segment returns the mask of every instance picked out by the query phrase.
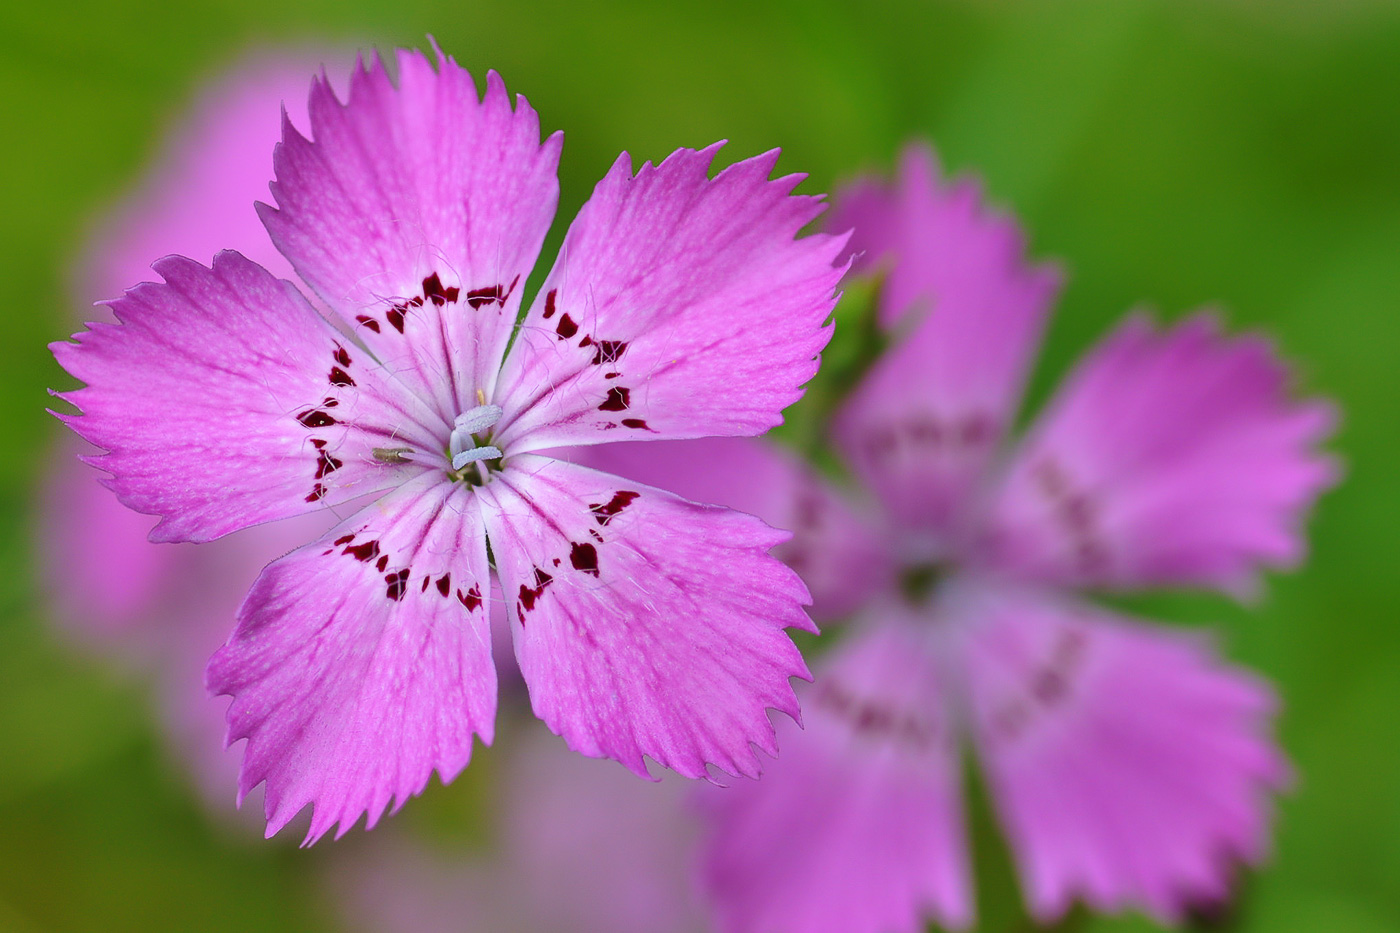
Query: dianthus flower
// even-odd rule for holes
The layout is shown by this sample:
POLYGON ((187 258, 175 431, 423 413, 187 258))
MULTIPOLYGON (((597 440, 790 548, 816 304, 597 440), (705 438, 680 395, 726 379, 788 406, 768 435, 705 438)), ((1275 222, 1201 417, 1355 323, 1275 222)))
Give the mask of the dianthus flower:
POLYGON ((517 326, 522 293, 557 204, 558 133, 541 143, 537 115, 490 73, 484 97, 451 58, 400 52, 396 85, 379 61, 355 69, 344 105, 323 77, 311 86, 308 139, 287 123, 274 157, 276 207, 258 206, 273 243, 332 316, 328 323, 296 287, 235 252, 218 253, 211 268, 178 256, 155 263, 164 283, 141 283, 110 304, 120 324, 96 324, 54 354, 85 387, 64 395, 82 414, 64 419, 107 454, 94 458, 125 505, 161 516, 151 539, 206 541, 250 525, 377 497, 317 540, 270 564, 252 586, 231 637, 207 668, 210 690, 230 694, 229 741, 247 738, 239 796, 264 781, 269 834, 314 804, 308 842, 367 813, 367 825, 423 788, 435 769, 446 781, 467 765, 474 733, 491 741, 496 689, 487 622, 493 566, 508 600, 515 651, 537 714, 575 749, 647 773, 643 755, 692 778, 713 767, 753 775, 775 739, 765 708, 797 713, 789 677, 808 674, 784 627, 809 627, 802 582, 766 551, 785 537, 753 518, 550 458, 541 450, 632 437, 652 439, 759 433, 774 424, 813 374, 826 339, 842 238, 794 235, 820 212, 819 198, 791 195, 799 175, 769 180, 776 152, 735 164, 708 178, 715 149, 681 151, 634 174, 624 153, 569 228, 559 258, 517 326))
POLYGON ((929 918, 958 929, 972 924, 971 883, 960 797, 960 744, 976 749, 1034 916, 1051 922, 1079 896, 1100 910, 1138 906, 1167 921, 1227 899, 1235 863, 1260 860, 1267 845, 1270 794, 1288 774, 1282 754, 1267 735, 1274 697, 1260 680, 1223 664, 1206 641, 1124 617, 1073 592, 1192 585, 1248 593, 1259 566, 1294 564, 1301 556, 1300 514, 1334 477, 1334 465, 1315 449, 1334 421, 1328 405, 1289 399, 1287 370, 1260 338, 1225 338, 1205 315, 1162 332, 1133 316, 1085 359, 1021 441, 1005 443, 1059 275, 1052 267, 1028 265, 1015 223, 985 211, 975 185, 940 183, 931 153, 916 147, 906 155, 897 189, 861 182, 836 207, 867 267, 888 266, 878 314, 894 340, 834 417, 835 451, 879 505, 868 507, 762 442, 735 439, 595 451, 591 463, 748 509, 797 534, 777 552, 803 573, 824 616, 855 611, 850 629, 820 664, 805 703, 806 733, 787 736, 783 757, 759 781, 709 793, 710 834, 704 872, 724 930, 734 933, 913 933, 929 918))

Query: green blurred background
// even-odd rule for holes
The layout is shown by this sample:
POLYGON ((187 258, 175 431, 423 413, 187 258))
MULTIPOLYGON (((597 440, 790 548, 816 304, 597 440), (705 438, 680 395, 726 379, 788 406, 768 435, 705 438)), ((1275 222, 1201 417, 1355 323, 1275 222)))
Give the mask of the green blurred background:
MULTIPOLYGON (((0 376, 0 796, 0 930, 327 930, 313 869, 320 854, 249 841, 212 824, 162 753, 143 687, 70 650, 48 627, 35 579, 33 494, 58 425, 44 413, 46 387, 63 379, 43 345, 68 333, 71 266, 92 218, 133 182, 196 87, 255 45, 422 44, 426 32, 479 76, 493 66, 539 110, 546 131, 565 130, 561 216, 570 216, 621 148, 642 159, 728 137, 730 160, 781 145, 783 170, 810 172, 806 190, 822 192, 859 169, 884 168, 911 134, 934 139, 949 167, 981 173, 995 199, 1024 217, 1037 255, 1062 257, 1071 277, 1032 390, 1035 398, 1128 307, 1144 302, 1171 318, 1202 304, 1219 304, 1234 325, 1267 328, 1304 367, 1306 387, 1340 399, 1346 420, 1336 446, 1348 465, 1346 484, 1325 498, 1312 523, 1313 558, 1301 572, 1275 579, 1256 607, 1188 596, 1151 598, 1137 606, 1165 618, 1223 621, 1227 653, 1278 681, 1286 703, 1280 734, 1301 775, 1280 810, 1274 863, 1250 881, 1235 930, 1353 933, 1400 931, 1400 651, 1394 555, 1400 518, 1393 467, 1400 448, 1400 6, 1356 0, 1111 0, 1107 2, 718 2, 702 3, 380 0, 244 0, 178 6, 141 0, 120 4, 9 4, 0 15, 0 82, 8 141, 0 150, 4 345, 0 376)), ((981 834, 982 908, 989 931, 1017 925, 1004 860, 981 834)), ((1151 929, 1140 918, 1086 921, 1084 929, 1151 929)))

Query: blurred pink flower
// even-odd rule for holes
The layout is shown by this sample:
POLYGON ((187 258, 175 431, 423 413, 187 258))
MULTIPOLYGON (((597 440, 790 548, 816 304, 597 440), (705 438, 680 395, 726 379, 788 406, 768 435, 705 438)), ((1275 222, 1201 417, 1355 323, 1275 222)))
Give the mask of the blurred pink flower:
POLYGON ((1275 699, 1264 682, 1222 663, 1205 638, 1145 624, 1087 603, 1073 592, 1191 585, 1250 594, 1260 567, 1293 565, 1303 556, 1302 514, 1337 473, 1315 446, 1333 429, 1330 405, 1290 399, 1288 370, 1259 337, 1225 338, 1204 314, 1163 332, 1134 316, 1087 356, 1022 441, 1005 443, 1059 278, 1055 268, 1027 264, 1020 230, 1010 219, 987 212, 975 184, 941 182, 931 152, 915 146, 905 155, 898 187, 863 181, 839 200, 831 222, 837 230, 854 223, 859 267, 888 269, 878 313, 893 342, 834 418, 834 449, 863 487, 854 500, 778 450, 748 440, 599 448, 586 461, 614 472, 747 509, 796 534, 780 551, 805 576, 827 617, 857 606, 853 628, 821 662, 805 700, 806 734, 787 728, 783 755, 760 781, 710 793, 706 877, 723 929, 737 933, 913 933, 930 917, 958 929, 974 922, 961 797, 959 747, 964 740, 977 750, 1035 917, 1050 922, 1080 897, 1098 909, 1141 907, 1166 922, 1228 897, 1235 862, 1258 863, 1267 847, 1271 795, 1289 771, 1268 733, 1275 699))
POLYGON ((479 851, 413 836, 400 825, 334 853, 327 878, 329 894, 349 929, 366 933, 471 933, 607 931, 611 933, 698 933, 706 929, 693 869, 697 829, 695 816, 686 804, 685 782, 670 776, 657 783, 638 782, 615 764, 577 756, 532 721, 518 716, 506 719, 502 727, 518 733, 492 753, 489 842, 479 851))
MULTIPOLYGON (((246 590, 246 581, 269 562, 332 524, 333 516, 308 516, 289 524, 253 527, 207 547, 150 543, 146 538, 156 518, 127 509, 76 456, 99 451, 67 434, 59 442, 45 495, 40 540, 43 571, 55 621, 74 639, 154 679, 163 721, 182 765, 190 769, 213 813, 230 814, 237 784, 238 753, 224 747, 226 701, 209 698, 203 684, 206 659, 222 644, 246 590)), ((99 223, 76 267, 77 308, 120 294, 125 286, 151 276, 150 258, 173 253, 207 256, 229 245, 284 275, 292 271, 268 241, 253 206, 267 191, 272 174, 272 150, 281 133, 281 106, 295 123, 305 124, 310 75, 326 56, 305 51, 251 56, 201 90, 171 134, 142 183, 99 223)), ((103 304, 97 312, 111 318, 103 304)))
MULTIPOLYGON (((349 54, 305 49, 251 54, 201 88, 184 112, 178 114, 164 143, 142 181, 96 224, 89 244, 73 267, 79 293, 72 295, 77 307, 86 309, 80 320, 91 320, 95 301, 115 298, 134 283, 152 279, 152 261, 174 253, 207 259, 223 249, 236 249, 282 278, 293 275, 292 267, 271 244, 253 204, 268 197, 273 173, 272 151, 282 135, 281 107, 295 126, 307 126, 307 104, 313 75, 328 61, 333 76, 349 73, 349 54)), ((110 309, 98 304, 95 312, 111 321, 110 309)))

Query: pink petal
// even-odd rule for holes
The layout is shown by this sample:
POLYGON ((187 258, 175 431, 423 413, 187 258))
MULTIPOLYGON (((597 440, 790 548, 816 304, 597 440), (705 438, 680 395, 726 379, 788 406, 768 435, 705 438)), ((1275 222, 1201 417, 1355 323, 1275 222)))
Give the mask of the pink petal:
POLYGON ((960 776, 944 683, 930 645, 928 621, 895 606, 882 608, 880 621, 853 635, 824 660, 815 685, 806 691, 807 730, 786 729, 783 754, 761 779, 706 793, 712 825, 705 860, 705 878, 724 932, 736 933, 917 933, 930 918, 955 929, 968 926, 973 918, 968 859, 959 801, 960 776))
POLYGON ((1333 430, 1334 412, 1325 402, 1293 400, 1289 391, 1290 371, 1266 341, 1256 336, 1225 339, 1210 316, 1200 315, 1160 334, 1143 317, 1130 318, 1079 366, 1017 454, 993 510, 986 558, 1002 569, 1027 578, 1065 583, 1120 587, 1191 584, 1248 592, 1260 567, 1293 565, 1303 555, 1302 518, 1317 495, 1336 480, 1335 463, 1316 448, 1333 430))
POLYGON ((705 930, 694 873, 695 819, 685 794, 690 784, 673 775, 655 783, 641 783, 613 763, 580 757, 533 721, 529 735, 517 735, 501 791, 504 833, 501 872, 523 921, 499 928, 572 933, 588 929, 616 933, 655 933, 705 930))
POLYGON ((60 396, 82 409, 80 417, 63 417, 83 438, 110 452, 91 461, 114 476, 107 482, 129 508, 162 516, 150 539, 206 541, 242 527, 313 510, 393 485, 422 468, 378 462, 370 452, 391 437, 425 435, 418 445, 435 445, 431 424, 365 354, 327 326, 289 283, 279 280, 235 252, 216 255, 212 270, 183 257, 168 257, 154 264, 165 284, 142 283, 111 304, 121 324, 101 323, 52 348, 60 364, 89 386, 60 396))
POLYGON ((795 717, 799 709, 788 678, 808 674, 784 627, 813 628, 801 608, 808 594, 794 573, 765 552, 786 537, 754 518, 715 506, 697 505, 651 487, 559 461, 528 455, 510 460, 508 468, 479 490, 491 545, 507 599, 512 600, 516 653, 537 715, 577 751, 592 757, 612 757, 645 777, 644 754, 688 777, 702 777, 710 763, 732 774, 757 774, 761 765, 752 745, 774 751, 773 729, 764 711, 771 706, 795 717))
POLYGON ((1105 911, 1139 906, 1166 922, 1178 922, 1189 908, 1227 900, 1235 862, 1256 863, 1265 855, 1270 821, 1270 793, 1286 779, 1287 768, 1268 731, 1274 705, 1271 690, 1256 678, 1224 665, 1204 641, 1148 626, 1077 603, 1014 590, 986 588, 966 594, 957 614, 966 623, 961 660, 968 680, 975 737, 1035 915, 1048 923, 1063 913, 1076 896, 1105 911))
POLYGON ((74 436, 63 437, 46 477, 45 506, 40 514, 40 554, 45 587, 55 621, 85 640, 95 636, 100 641, 113 642, 143 628, 159 610, 162 595, 176 573, 187 548, 151 545, 146 539, 154 519, 126 508, 99 482, 97 473, 79 461, 79 454, 97 452, 74 436))
POLYGON ((893 584, 893 568, 886 546, 862 510, 856 508, 827 480, 776 444, 755 438, 707 438, 688 441, 635 442, 603 445, 577 449, 575 462, 671 491, 695 502, 718 504, 757 516, 776 528, 793 530, 793 537, 775 548, 773 554, 802 576, 813 597, 812 615, 819 619, 837 619, 857 610, 875 593, 893 584))
MULTIPOLYGON (((1052 265, 1031 266, 1025 258, 1025 237, 1014 219, 987 208, 979 182, 966 178, 951 182, 942 179, 935 152, 925 143, 912 143, 903 151, 896 183, 883 189, 876 179, 864 179, 847 189, 854 202, 843 214, 858 229, 852 241, 868 250, 865 265, 888 265, 889 273, 881 291, 880 320, 887 327, 893 327, 917 305, 930 305, 945 315, 944 338, 953 344, 946 355, 946 365, 962 364, 966 372, 975 374, 991 366, 988 378, 1017 389, 1039 340, 1041 324, 1060 286, 1060 272, 1052 265), (967 359, 968 352, 987 354, 987 359, 967 359)), ((956 372, 945 374, 948 384, 957 386, 956 372)))
MULTIPOLYGON (((1012 219, 992 213, 983 205, 979 189, 971 183, 940 184, 932 152, 913 146, 905 153, 891 230, 867 231, 863 236, 889 239, 895 262, 883 292, 882 320, 889 325, 902 316, 913 330, 872 368, 837 417, 835 433, 840 449, 862 480, 880 496, 891 519, 912 542, 911 561, 944 558, 960 533, 969 502, 1012 421, 1051 304, 1059 288, 1059 272, 1049 265, 1033 266, 1025 259, 1021 232, 1012 219), (905 316, 914 303, 921 308, 905 316)), ((875 211, 870 222, 879 222, 883 213, 875 211)))
POLYGON ((538 117, 521 97, 514 108, 498 74, 488 73, 486 94, 480 101, 470 74, 439 52, 437 67, 417 51, 399 51, 397 89, 379 60, 354 71, 348 103, 341 104, 324 78, 312 85, 309 114, 313 143, 287 124, 275 157, 277 209, 259 207, 273 241, 310 286, 332 307, 386 366, 448 419, 477 405, 477 390, 489 395, 516 316, 525 284, 557 205, 557 162, 563 138, 557 134, 541 144, 538 117))
POLYGON ((467 487, 426 475, 405 485, 308 545, 267 566, 239 612, 238 629, 210 663, 207 676, 210 692, 235 696, 229 711, 229 741, 248 738, 239 795, 265 780, 269 836, 309 803, 315 805, 308 845, 339 822, 338 838, 365 812, 370 829, 393 799, 394 810, 423 789, 434 769, 448 782, 468 764, 474 732, 489 743, 493 730, 496 679, 491 662, 488 623, 489 574, 483 530, 476 502, 467 487))
MULTIPOLYGON (((120 294, 123 289, 148 277, 151 261, 175 253, 205 261, 224 248, 237 250, 281 278, 290 277, 293 269, 273 247, 252 205, 266 195, 268 182, 273 177, 272 152, 281 132, 283 106, 292 122, 305 127, 307 87, 321 57, 308 50, 251 56, 201 90, 140 185, 99 227, 85 259, 72 271, 82 284, 75 299, 81 305, 120 294)), ((346 61, 344 54, 332 52, 330 57, 346 61)))
POLYGON ((376 933, 694 933, 707 930, 693 878, 694 816, 682 793, 689 784, 678 778, 644 785, 612 763, 575 755, 534 720, 508 732, 492 751, 491 783, 478 805, 490 813, 491 846, 465 851, 378 830, 369 845, 334 863, 330 881, 348 928, 376 933))
POLYGON ((498 441, 515 452, 621 440, 756 434, 780 422, 780 411, 799 398, 832 331, 825 323, 834 305, 833 290, 843 271, 831 265, 842 239, 821 235, 793 239, 822 209, 817 198, 789 194, 802 176, 768 179, 778 156, 776 151, 731 165, 709 180, 706 173, 718 146, 701 151, 678 150, 657 167, 646 162, 634 178, 625 152, 615 163, 571 226, 555 266, 540 291, 504 366, 498 402, 505 410, 498 441))
POLYGON ((850 273, 860 275, 885 268, 901 231, 899 196, 880 179, 872 177, 862 177, 842 187, 834 196, 830 213, 824 218, 821 227, 835 233, 850 232, 844 257, 851 262, 850 273))

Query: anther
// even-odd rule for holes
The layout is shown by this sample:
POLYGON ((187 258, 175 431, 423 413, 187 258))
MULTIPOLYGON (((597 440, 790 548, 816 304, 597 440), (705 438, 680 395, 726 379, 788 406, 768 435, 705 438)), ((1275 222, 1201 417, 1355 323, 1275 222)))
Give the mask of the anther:
POLYGON ((452 467, 454 471, 460 471, 466 464, 477 461, 500 458, 504 455, 498 447, 489 446, 476 447, 453 454, 452 467))
POLYGON ((497 423, 504 413, 500 406, 492 405, 480 405, 457 416, 454 425, 454 435, 460 433, 470 435, 478 432, 497 423))

